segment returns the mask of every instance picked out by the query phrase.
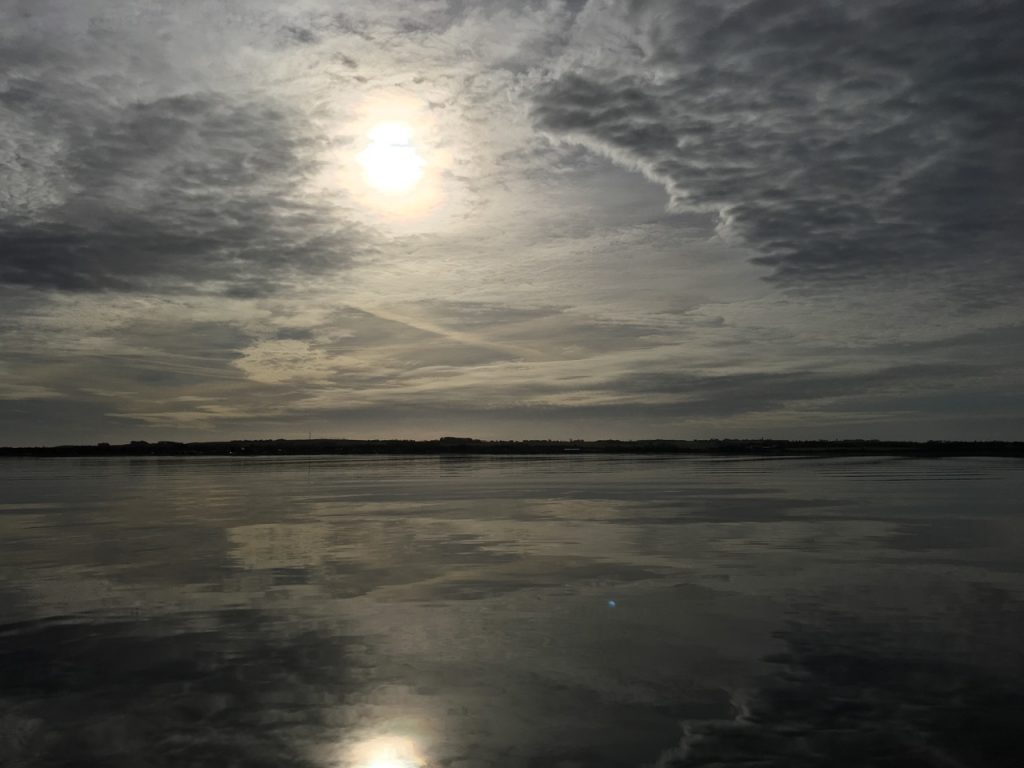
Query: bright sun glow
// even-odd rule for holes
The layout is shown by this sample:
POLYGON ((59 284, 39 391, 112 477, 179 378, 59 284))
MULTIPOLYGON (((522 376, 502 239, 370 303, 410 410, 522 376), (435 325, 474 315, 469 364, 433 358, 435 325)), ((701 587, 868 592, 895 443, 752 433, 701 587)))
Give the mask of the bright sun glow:
POLYGON ((407 192, 414 188, 423 176, 423 168, 424 162, 412 144, 412 130, 407 124, 399 122, 380 123, 372 129, 369 135, 370 143, 358 157, 358 161, 362 165, 367 182, 375 189, 381 192, 392 194, 407 192))
POLYGON ((391 736, 385 736, 376 738, 358 745, 355 750, 354 759, 356 768, 423 768, 425 761, 417 749, 415 743, 406 738, 391 736))

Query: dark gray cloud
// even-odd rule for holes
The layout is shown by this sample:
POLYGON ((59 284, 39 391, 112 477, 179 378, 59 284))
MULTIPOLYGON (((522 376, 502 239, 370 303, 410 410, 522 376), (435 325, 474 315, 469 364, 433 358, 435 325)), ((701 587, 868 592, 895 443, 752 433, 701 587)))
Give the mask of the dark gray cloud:
POLYGON ((628 42, 606 36, 594 44, 614 43, 623 49, 617 57, 595 53, 585 64, 574 64, 536 94, 533 113, 537 125, 554 135, 572 137, 640 169, 665 185, 675 205, 714 208, 720 212, 723 233, 738 235, 758 251, 757 261, 773 268, 776 279, 790 283, 901 274, 907 270, 1009 272, 1019 277, 1024 268, 1019 245, 1024 232, 1024 202, 1019 181, 1024 175, 1024 13, 1018 3, 917 0, 856 3, 755 0, 751 2, 639 0, 621 5, 620 32, 628 42))
MULTIPOLYGON (((43 82, 14 82, 2 93, 32 124, 52 133, 63 148, 61 161, 62 185, 53 204, 32 216, 0 211, 0 280, 8 283, 73 291, 119 290, 156 292, 196 288, 210 283, 229 295, 244 297, 271 293, 292 276, 344 268, 365 248, 370 234, 297 193, 297 187, 315 168, 306 151, 314 140, 300 120, 272 103, 244 103, 210 92, 146 100, 93 115, 74 101, 54 107, 61 97, 43 82)), ((96 91, 79 97, 86 101, 103 97, 96 91)))
POLYGON ((763 412, 818 400, 841 398, 855 400, 867 394, 874 395, 893 393, 904 396, 911 392, 916 398, 926 394, 945 376, 964 376, 982 372, 975 366, 948 364, 896 366, 859 372, 826 372, 807 370, 777 373, 765 372, 700 375, 673 373, 630 374, 613 383, 611 389, 616 392, 649 395, 675 395, 681 398, 677 408, 693 414, 706 415, 732 415, 740 413, 763 412))

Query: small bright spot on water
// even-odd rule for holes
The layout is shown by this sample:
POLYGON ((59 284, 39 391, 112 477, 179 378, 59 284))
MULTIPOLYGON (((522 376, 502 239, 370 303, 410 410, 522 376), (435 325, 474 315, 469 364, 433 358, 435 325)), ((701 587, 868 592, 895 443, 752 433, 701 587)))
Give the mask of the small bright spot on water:
POLYGON ((615 608, 617 604, 615 600, 608 600, 608 607, 613 608, 615 608))
POLYGON ((423 768, 426 762, 416 745, 411 739, 393 736, 383 736, 358 744, 354 751, 353 768, 423 768))

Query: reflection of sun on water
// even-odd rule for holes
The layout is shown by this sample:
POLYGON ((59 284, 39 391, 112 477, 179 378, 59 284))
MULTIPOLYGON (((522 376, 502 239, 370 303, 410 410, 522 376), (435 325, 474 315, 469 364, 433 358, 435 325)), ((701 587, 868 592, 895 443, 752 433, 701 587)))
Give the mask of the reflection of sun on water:
POLYGON ((378 191, 391 194, 397 194, 409 191, 419 182, 423 175, 423 160, 412 143, 412 130, 407 124, 399 122, 388 122, 376 125, 371 131, 369 137, 370 143, 358 157, 358 161, 363 168, 367 182, 378 191))
POLYGON ((411 739, 394 736, 382 736, 362 743, 355 748, 353 756, 353 768, 425 768, 426 764, 425 760, 411 739))

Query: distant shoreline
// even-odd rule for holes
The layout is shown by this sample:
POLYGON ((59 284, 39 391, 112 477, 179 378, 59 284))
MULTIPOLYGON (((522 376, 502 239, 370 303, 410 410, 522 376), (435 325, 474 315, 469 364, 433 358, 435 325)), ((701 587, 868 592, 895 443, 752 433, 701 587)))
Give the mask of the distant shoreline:
POLYGON ((733 439, 707 440, 622 440, 568 441, 546 440, 494 441, 446 437, 436 440, 368 440, 322 439, 295 440, 279 439, 196 442, 134 441, 124 444, 0 447, 0 457, 201 456, 369 455, 561 455, 584 454, 638 454, 772 456, 916 456, 927 457, 962 456, 1024 457, 1024 442, 992 441, 930 441, 926 442, 859 440, 755 440, 733 439))

